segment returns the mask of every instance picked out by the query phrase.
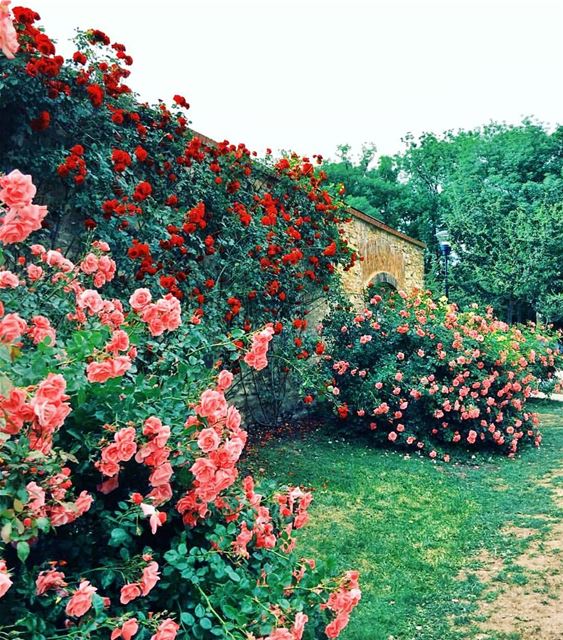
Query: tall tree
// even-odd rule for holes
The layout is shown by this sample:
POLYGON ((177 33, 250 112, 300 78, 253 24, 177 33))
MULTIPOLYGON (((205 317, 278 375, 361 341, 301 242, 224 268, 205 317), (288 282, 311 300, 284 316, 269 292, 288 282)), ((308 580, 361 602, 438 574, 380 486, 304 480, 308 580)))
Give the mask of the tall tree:
POLYGON ((474 300, 491 304, 509 320, 533 318, 537 313, 553 320, 563 321, 562 247, 563 243, 562 215, 563 199, 563 126, 551 131, 542 124, 527 119, 517 126, 495 123, 469 131, 448 131, 441 135, 426 133, 417 138, 409 134, 404 138, 406 150, 395 156, 376 159, 374 146, 366 147, 370 155, 363 154, 359 162, 351 161, 349 147, 344 147, 339 162, 327 165, 330 179, 343 181, 347 188, 349 201, 365 211, 426 242, 428 246, 427 263, 431 282, 440 281, 441 262, 435 232, 444 228, 450 231, 454 251, 451 272, 451 298, 463 304, 474 300))

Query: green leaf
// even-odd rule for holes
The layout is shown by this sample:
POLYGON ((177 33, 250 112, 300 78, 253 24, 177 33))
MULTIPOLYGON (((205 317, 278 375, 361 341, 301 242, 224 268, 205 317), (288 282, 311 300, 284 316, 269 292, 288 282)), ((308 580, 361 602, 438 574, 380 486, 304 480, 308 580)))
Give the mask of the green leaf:
POLYGON ((130 535, 124 529, 120 528, 116 528, 112 530, 109 542, 110 546, 120 546, 130 540, 130 535))
POLYGON ((21 541, 17 543, 17 555, 21 562, 25 562, 29 556, 30 550, 29 544, 25 541, 21 541))
POLYGON ((191 626, 195 623, 195 619, 192 614, 191 614, 187 612, 182 612, 181 615, 181 622, 189 626, 191 626))
POLYGON ((213 625, 211 620, 209 618, 205 617, 199 621, 200 626, 204 629, 207 630, 211 629, 213 625))

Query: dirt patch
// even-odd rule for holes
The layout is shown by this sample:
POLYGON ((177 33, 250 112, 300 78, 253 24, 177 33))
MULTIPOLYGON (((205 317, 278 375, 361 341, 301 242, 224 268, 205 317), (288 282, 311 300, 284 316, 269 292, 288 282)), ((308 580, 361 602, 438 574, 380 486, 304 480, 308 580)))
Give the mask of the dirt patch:
MULTIPOLYGON (((501 559, 485 555, 483 559, 483 568, 474 573, 486 587, 484 597, 480 602, 478 615, 485 620, 478 625, 483 632, 476 636, 476 640, 486 640, 493 637, 491 633, 518 634, 522 640, 562 640, 563 633, 563 521, 559 518, 544 536, 534 528, 509 527, 502 533, 523 540, 531 539, 526 551, 507 565, 501 559)), ((557 505, 563 508, 563 487, 555 484, 563 474, 562 469, 539 480, 538 485, 549 488, 557 505)))

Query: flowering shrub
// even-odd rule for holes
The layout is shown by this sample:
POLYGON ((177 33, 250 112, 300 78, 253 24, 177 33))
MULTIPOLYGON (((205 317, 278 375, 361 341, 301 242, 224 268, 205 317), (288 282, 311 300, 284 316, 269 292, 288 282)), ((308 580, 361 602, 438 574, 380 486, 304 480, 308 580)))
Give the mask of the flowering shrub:
POLYGON ((428 293, 417 291, 408 296, 402 292, 389 294, 383 298, 372 289, 366 308, 357 314, 343 309, 335 311, 325 324, 324 337, 329 355, 323 357, 322 364, 327 395, 340 419, 361 423, 386 441, 429 452, 430 457, 436 457, 434 443, 457 444, 467 447, 490 446, 513 457, 522 443, 530 442, 538 446, 541 441, 537 417, 527 406, 527 401, 543 382, 555 381, 554 373, 561 356, 557 349, 556 336, 539 326, 511 326, 494 318, 490 308, 483 312, 475 305, 468 311, 460 312, 454 304, 433 301, 428 293))
MULTIPOLYGON (((337 578, 320 578, 314 562, 296 556, 294 532, 307 523, 311 494, 297 487, 256 486, 251 475, 239 481, 237 464, 247 439, 238 410, 224 398, 234 375, 225 369, 208 371, 201 357, 207 346, 194 325, 184 325, 179 300, 169 292, 154 301, 148 289, 138 288, 125 300, 100 294, 115 279, 116 269, 106 241, 94 241, 75 262, 40 244, 21 244, 32 228, 24 222, 16 235, 2 236, 4 251, 0 282, 0 612, 2 635, 40 640, 48 638, 170 640, 177 638, 206 638, 282 640, 338 636, 360 596, 356 571, 337 578), (191 349, 171 354, 177 332, 192 333, 191 349)), ((2 225, 10 224, 29 204, 36 192, 30 177, 15 171, 1 179, 2 225)), ((266 366, 273 327, 269 324, 254 334, 243 361, 258 370, 266 366)), ((230 340, 223 349, 240 351, 230 340)))
MULTIPOLYGON (((110 245, 118 273, 107 290, 132 293, 138 280, 156 297, 169 293, 182 302, 187 319, 203 324, 211 343, 230 331, 239 340, 272 321, 278 345, 272 345, 274 365, 283 353, 283 358, 267 376, 275 375, 276 385, 264 384, 260 375, 246 380, 262 397, 262 407, 273 393, 276 407, 280 405, 279 392, 286 387, 292 363, 311 354, 294 343, 293 319, 303 319, 326 292, 337 287, 336 268, 356 260, 337 227, 344 217, 338 195, 326 186, 320 158, 287 157, 275 163, 269 155, 261 162, 243 144, 216 143, 190 130, 186 113, 189 105, 182 96, 176 95, 170 108, 162 102, 152 107, 138 100, 126 83, 132 61, 125 47, 94 28, 78 35, 72 60, 64 61, 47 35, 37 27, 38 16, 32 9, 14 8, 14 23, 4 18, 5 28, 17 34, 19 49, 14 57, 0 59, 0 117, 4 128, 0 142, 0 169, 9 172, 16 167, 32 175, 42 175, 38 193, 53 213, 44 223, 43 244, 82 254, 90 230, 110 245)), ((267 410, 261 421, 276 419, 267 410)), ((223 354, 208 353, 209 361, 223 354)))

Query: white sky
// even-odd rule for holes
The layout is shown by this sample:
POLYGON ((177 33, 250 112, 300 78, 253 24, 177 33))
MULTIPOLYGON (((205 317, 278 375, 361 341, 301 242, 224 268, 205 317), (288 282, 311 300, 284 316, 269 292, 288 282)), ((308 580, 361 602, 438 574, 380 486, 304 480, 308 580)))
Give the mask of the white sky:
POLYGON ((338 144, 348 142, 358 151, 363 141, 374 141, 382 154, 399 151, 404 133, 475 127, 492 119, 516 122, 528 114, 552 125, 563 120, 563 0, 347 0, 176 0, 95 0, 13 0, 14 4, 32 7, 40 14, 48 33, 61 44, 73 36, 74 28, 101 28, 115 41, 124 43, 135 60, 129 84, 146 99, 163 98, 168 103, 176 92, 185 96, 192 106, 189 113, 195 129, 213 138, 245 143, 262 154, 266 147, 332 155, 338 144))

